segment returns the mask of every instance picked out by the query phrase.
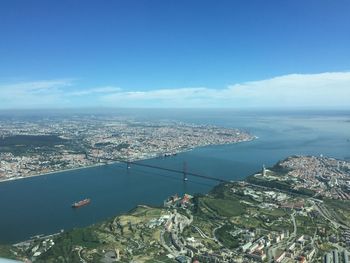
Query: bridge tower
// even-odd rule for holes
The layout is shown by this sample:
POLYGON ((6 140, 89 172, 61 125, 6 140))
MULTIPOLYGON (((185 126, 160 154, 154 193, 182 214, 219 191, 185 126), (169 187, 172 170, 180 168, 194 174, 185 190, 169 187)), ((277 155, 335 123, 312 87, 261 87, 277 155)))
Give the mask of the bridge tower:
POLYGON ((187 163, 188 162, 184 161, 183 166, 183 181, 187 181, 188 180, 187 175, 187 163))

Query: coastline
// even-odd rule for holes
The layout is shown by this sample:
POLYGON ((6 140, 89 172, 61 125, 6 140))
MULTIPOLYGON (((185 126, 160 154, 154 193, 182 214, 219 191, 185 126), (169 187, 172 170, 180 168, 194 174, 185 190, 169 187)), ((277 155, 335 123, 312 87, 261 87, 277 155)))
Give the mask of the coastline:
POLYGON ((107 165, 118 162, 116 160, 115 162, 105 163, 98 163, 86 166, 77 167, 73 168, 69 168, 65 169, 42 173, 30 175, 29 176, 9 178, 8 179, 0 180, 0 184, 4 182, 16 181, 19 180, 36 177, 60 173, 77 170, 85 169, 90 168, 107 165))
MULTIPOLYGON (((84 169, 102 166, 109 165, 117 163, 120 163, 120 161, 107 161, 109 162, 92 164, 91 165, 78 167, 70 168, 59 170, 48 172, 30 175, 29 176, 9 178, 8 179, 0 180, 0 184, 2 183, 14 181, 36 177, 66 172, 71 171, 84 169)), ((250 142, 255 140, 259 138, 256 136, 252 136, 252 138, 248 140, 245 140, 233 143, 213 144, 197 146, 198 147, 184 149, 179 151, 174 151, 173 154, 178 154, 194 150, 199 148, 206 147, 215 146, 234 145, 239 143, 250 142)), ((132 162, 139 161, 149 160, 154 158, 161 157, 160 155, 163 155, 167 153, 159 153, 159 156, 150 156, 143 158, 135 159, 131 159, 132 162)))

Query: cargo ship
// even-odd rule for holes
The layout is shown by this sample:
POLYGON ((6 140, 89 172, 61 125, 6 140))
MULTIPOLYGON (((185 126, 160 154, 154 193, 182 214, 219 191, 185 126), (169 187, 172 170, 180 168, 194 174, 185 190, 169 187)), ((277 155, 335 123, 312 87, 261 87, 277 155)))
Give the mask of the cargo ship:
POLYGON ((88 198, 77 202, 75 202, 72 204, 72 208, 78 208, 85 205, 87 205, 92 201, 88 198))

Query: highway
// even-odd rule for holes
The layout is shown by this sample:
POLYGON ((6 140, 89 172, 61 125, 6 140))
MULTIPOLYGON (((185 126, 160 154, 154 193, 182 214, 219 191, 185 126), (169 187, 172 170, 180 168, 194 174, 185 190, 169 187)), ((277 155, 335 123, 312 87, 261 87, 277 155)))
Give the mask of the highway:
POLYGON ((318 211, 325 219, 329 221, 337 228, 341 226, 342 227, 349 230, 350 228, 348 226, 336 221, 332 219, 330 214, 326 207, 323 206, 323 207, 319 204, 315 203, 315 206, 318 211))

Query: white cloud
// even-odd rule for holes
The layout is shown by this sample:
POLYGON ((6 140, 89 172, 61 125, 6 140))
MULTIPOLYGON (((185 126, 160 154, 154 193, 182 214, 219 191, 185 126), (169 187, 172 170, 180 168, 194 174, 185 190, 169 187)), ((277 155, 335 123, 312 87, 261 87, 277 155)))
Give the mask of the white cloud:
POLYGON ((120 91, 102 96, 101 99, 113 106, 139 106, 162 107, 242 107, 264 107, 268 108, 277 107, 321 107, 325 108, 330 107, 350 107, 350 72, 334 72, 330 73, 310 74, 291 74, 258 81, 254 81, 236 84, 227 87, 223 89, 212 89, 201 87, 195 88, 164 89, 145 91, 120 91))
POLYGON ((136 90, 131 91, 111 86, 107 86, 85 89, 77 87, 73 81, 68 79, 48 80, 31 82, 0 85, 0 108, 53 107, 94 107, 98 106, 111 107, 181 107, 186 108, 193 107, 210 108, 208 107, 257 108, 293 108, 297 107, 302 108, 350 108, 350 72, 330 72, 315 74, 291 74, 258 81, 254 81, 235 84, 221 89, 214 89, 203 87, 193 87, 172 89, 136 90))
POLYGON ((120 91, 120 88, 109 86, 100 87, 88 89, 80 89, 76 87, 75 82, 71 79, 57 79, 53 80, 46 80, 26 82, 20 82, 12 84, 0 84, 0 108, 24 108, 28 107, 33 108, 40 108, 44 107, 49 108, 56 108, 80 106, 90 106, 88 101, 84 102, 86 96, 93 95, 106 94, 120 91), (82 98, 83 102, 76 103, 78 98, 82 98))
POLYGON ((249 82, 230 86, 227 91, 233 97, 244 99, 257 106, 263 106, 267 104, 271 106, 286 107, 349 107, 350 91, 350 72, 335 72, 331 73, 311 74, 294 74, 282 76, 260 81, 249 82))
POLYGON ((104 86, 106 87, 91 88, 93 89, 80 90, 74 91, 69 93, 70 96, 83 96, 97 94, 113 93, 121 91, 122 90, 118 87, 108 86, 104 86))
POLYGON ((54 107, 54 105, 60 101, 62 103, 66 100, 59 100, 62 96, 62 88, 72 87, 73 81, 70 79, 57 79, 55 80, 47 80, 27 82, 20 82, 12 84, 4 84, 0 85, 0 108, 21 108, 29 106, 30 107, 54 107))

